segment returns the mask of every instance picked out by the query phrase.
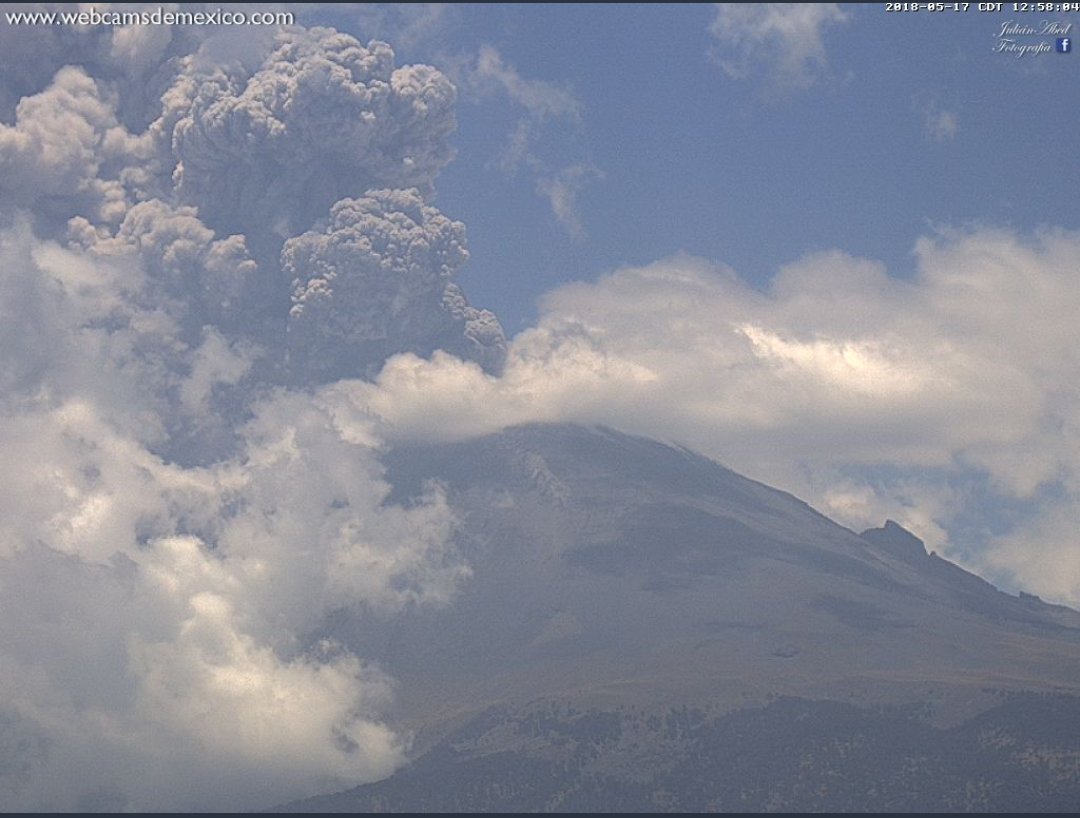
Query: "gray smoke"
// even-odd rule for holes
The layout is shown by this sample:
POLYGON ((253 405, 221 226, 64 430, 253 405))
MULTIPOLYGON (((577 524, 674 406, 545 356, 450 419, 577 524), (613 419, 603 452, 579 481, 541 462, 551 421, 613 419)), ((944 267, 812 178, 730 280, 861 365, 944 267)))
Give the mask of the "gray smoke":
POLYGON ((455 128, 456 89, 439 71, 427 66, 394 67, 394 53, 387 44, 375 42, 366 47, 350 37, 328 29, 283 32, 259 69, 250 76, 191 63, 196 83, 182 77, 179 85, 187 91, 174 101, 185 109, 171 131, 171 147, 178 162, 174 175, 181 200, 197 205, 208 225, 225 232, 273 231, 287 237, 310 227, 335 201, 375 188, 418 188, 428 197, 433 191, 434 177, 453 156, 446 138, 455 128))
POLYGON ((389 503, 376 425, 362 417, 343 424, 337 377, 374 378, 385 360, 399 353, 453 354, 498 370, 506 344, 496 317, 470 305, 453 279, 467 258, 463 226, 429 205, 437 173, 452 157, 455 88, 431 66, 396 66, 392 49, 322 29, 209 34, 177 29, 42 27, 3 30, 0 83, 0 503, 0 807, 7 810, 250 809, 387 775, 403 760, 403 739, 385 719, 393 684, 377 669, 316 635, 329 612, 349 608, 388 618, 409 606, 446 604, 468 572, 453 547, 457 520, 435 484, 406 508, 389 503))
POLYGON ((360 373, 375 375, 388 355, 395 351, 427 355, 440 348, 499 369, 505 355, 505 341, 496 318, 489 312, 469 307, 458 287, 449 282, 468 256, 464 243, 464 226, 425 204, 418 190, 377 190, 362 198, 341 200, 333 206, 327 227, 287 241, 282 254, 282 268, 293 277, 293 292, 288 331, 289 366, 302 377, 323 380, 360 373))

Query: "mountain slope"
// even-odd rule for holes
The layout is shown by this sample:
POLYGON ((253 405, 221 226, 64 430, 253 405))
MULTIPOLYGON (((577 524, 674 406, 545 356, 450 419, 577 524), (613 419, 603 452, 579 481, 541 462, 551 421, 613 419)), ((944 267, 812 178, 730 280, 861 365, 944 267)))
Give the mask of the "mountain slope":
MULTIPOLYGON (((982 745, 971 720, 1033 706, 1051 692, 1064 695, 1063 713, 1080 714, 1068 694, 1080 692, 1080 614, 1027 596, 1013 597, 935 555, 895 523, 857 535, 827 519, 793 496, 756 483, 688 451, 606 430, 567 426, 527 426, 466 443, 398 448, 385 458, 396 501, 407 502, 430 479, 439 480, 462 520, 458 546, 474 572, 453 604, 442 610, 416 610, 390 624, 343 613, 330 627, 333 636, 381 664, 397 681, 401 724, 415 731, 414 767, 332 802, 304 802, 312 810, 379 804, 391 809, 509 809, 604 808, 647 809, 768 808, 768 796, 732 800, 730 788, 709 792, 693 783, 695 763, 729 740, 741 717, 758 726, 746 751, 777 760, 781 733, 764 726, 785 718, 782 702, 812 714, 807 747, 848 742, 843 725, 868 720, 861 739, 881 760, 896 723, 909 724, 913 742, 936 736, 922 755, 926 774, 949 766, 925 761, 982 745), (391 796, 410 775, 424 778, 407 792, 447 792, 445 804, 391 796), (667 721, 689 711, 699 714, 677 742, 667 738, 667 721), (478 790, 453 797, 437 781, 476 782, 478 790), (493 796, 484 786, 509 775, 493 796)), ((800 795, 781 763, 764 790, 788 808, 869 808, 800 795)), ((1071 745, 1049 743, 1046 757, 1071 758, 1071 745)), ((827 754, 804 769, 830 769, 827 754)), ((957 792, 974 783, 957 772, 957 792)), ((880 779, 865 769, 858 780, 880 779)), ((898 794, 896 803, 921 804, 898 794)))

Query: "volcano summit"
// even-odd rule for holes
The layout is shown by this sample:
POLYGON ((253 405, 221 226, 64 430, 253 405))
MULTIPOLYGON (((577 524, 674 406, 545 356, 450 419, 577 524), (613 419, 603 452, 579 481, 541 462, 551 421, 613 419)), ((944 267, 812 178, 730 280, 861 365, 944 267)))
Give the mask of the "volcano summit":
POLYGON ((382 627, 342 614, 332 634, 361 655, 375 657, 398 682, 399 718, 414 731, 413 763, 387 780, 288 806, 300 810, 941 810, 1064 809, 1080 795, 1080 613, 1025 594, 1014 597, 924 549, 923 543, 894 522, 859 534, 839 526, 794 497, 745 478, 690 451, 600 428, 535 425, 463 443, 398 448, 387 456, 388 476, 402 502, 436 478, 459 515, 458 547, 473 573, 447 610, 417 610, 382 627))

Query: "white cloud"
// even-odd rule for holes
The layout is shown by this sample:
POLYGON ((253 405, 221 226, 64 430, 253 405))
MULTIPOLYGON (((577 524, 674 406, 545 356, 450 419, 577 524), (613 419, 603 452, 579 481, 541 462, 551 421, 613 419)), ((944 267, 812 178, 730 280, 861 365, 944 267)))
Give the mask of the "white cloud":
POLYGON ((936 110, 925 113, 925 131, 932 140, 939 142, 949 141, 955 137, 959 127, 959 119, 955 113, 945 110, 936 110))
POLYGON ((603 172, 589 161, 581 161, 559 167, 543 156, 542 143, 546 142, 549 123, 558 122, 564 131, 576 132, 582 128, 584 107, 570 89, 545 81, 525 78, 491 45, 483 45, 475 59, 456 63, 454 72, 460 83, 472 94, 480 98, 497 95, 503 96, 526 114, 518 120, 503 151, 494 164, 506 174, 515 174, 524 166, 534 176, 536 192, 548 201, 556 220, 571 238, 580 240, 585 237, 579 203, 582 190, 589 183, 603 178, 603 172))
POLYGON ((375 39, 391 43, 398 49, 405 52, 440 41, 459 24, 461 6, 444 3, 417 3, 401 4, 379 3, 354 4, 328 3, 304 3, 300 4, 280 4, 295 13, 300 21, 310 21, 328 11, 333 13, 336 18, 343 17, 354 22, 350 27, 358 31, 361 39, 367 41, 375 39))
POLYGON ((581 239, 585 234, 580 211, 580 197, 584 188, 590 181, 603 178, 603 173, 593 166, 586 164, 577 164, 564 168, 552 177, 543 177, 537 180, 537 190, 549 200, 553 213, 572 238, 581 239))
POLYGON ((0 414, 0 444, 8 464, 1 479, 0 594, 8 614, 0 628, 0 714, 19 723, 46 748, 0 799, 5 809, 75 809, 97 781, 108 780, 129 809, 245 809, 387 775, 402 759, 402 739, 381 720, 389 699, 389 680, 331 645, 304 642, 329 610, 360 607, 385 617, 407 605, 446 602, 467 573, 450 546, 456 520, 436 487, 408 508, 384 504, 388 493, 373 449, 351 432, 346 440, 318 396, 282 392, 259 403, 238 456, 212 466, 187 467, 166 463, 115 422, 111 412, 94 400, 67 400, 47 406, 35 398, 0 414))
POLYGON ((916 95, 914 102, 914 108, 922 119, 923 129, 926 138, 934 142, 943 143, 954 139, 959 130, 960 120, 956 112, 945 107, 935 95, 924 93, 916 95))
POLYGON ((716 39, 713 55, 727 75, 735 79, 744 79, 760 69, 780 86, 803 87, 811 85, 827 75, 828 63, 824 41, 825 31, 831 26, 842 24, 850 19, 850 13, 838 4, 816 3, 764 3, 760 4, 718 3, 708 32, 716 39))
POLYGON ((1000 536, 985 557, 987 566, 1013 576, 1026 588, 1034 590, 1048 599, 1063 600, 1076 607, 1080 596, 1080 538, 1076 522, 1080 513, 1080 495, 1073 470, 1070 468, 1068 493, 1063 497, 1045 503, 1038 518, 1028 525, 1000 536))
POLYGON ((581 117, 582 106, 579 100, 567 89, 548 82, 523 78, 514 66, 505 62, 498 50, 486 44, 479 49, 475 64, 467 76, 473 89, 483 95, 500 91, 538 120, 563 118, 575 121, 581 117))
POLYGON ((811 255, 781 269, 764 294, 745 284, 733 272, 686 256, 619 271, 593 284, 567 284, 544 298, 540 324, 513 339, 502 378, 486 376, 476 367, 439 354, 427 361, 404 355, 390 360, 374 385, 351 383, 334 394, 383 418, 390 438, 475 435, 509 424, 532 421, 607 423, 626 430, 685 443, 761 480, 786 488, 854 527, 879 524, 885 515, 908 523, 934 547, 980 568, 1076 603, 1080 586, 1051 566, 1080 560, 1062 547, 1051 561, 1022 562, 1001 555, 1035 548, 1036 539, 1011 535, 976 543, 951 541, 948 534, 963 516, 988 511, 1002 499, 1021 508, 1018 531, 1035 531, 1057 506, 1042 497, 1052 487, 1080 506, 1080 451, 1070 430, 1080 423, 1080 367, 1073 316, 1080 307, 1080 288, 1073 273, 1080 263, 1080 234, 1048 230, 1029 237, 987 228, 924 237, 917 243, 918 275, 909 281, 889 277, 879 264, 836 252, 811 255))

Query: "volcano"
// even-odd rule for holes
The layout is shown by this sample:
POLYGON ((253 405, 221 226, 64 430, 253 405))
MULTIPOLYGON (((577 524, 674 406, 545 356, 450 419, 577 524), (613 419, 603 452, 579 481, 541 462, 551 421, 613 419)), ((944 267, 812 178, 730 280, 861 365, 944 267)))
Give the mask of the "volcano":
POLYGON ((688 450, 602 428, 532 425, 465 442, 401 446, 384 455, 393 502, 407 504, 435 480, 458 514, 457 549, 472 571, 454 602, 440 609, 418 607, 391 621, 341 611, 323 632, 381 667, 396 680, 396 723, 412 737, 411 763, 386 780, 282 806, 282 811, 1059 811, 1080 806, 1080 613, 1027 594, 1013 596, 925 549, 922 542, 893 521, 860 534, 840 526, 792 495, 751 480, 688 450))

